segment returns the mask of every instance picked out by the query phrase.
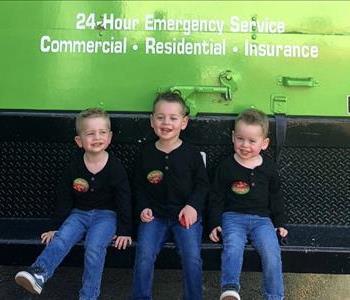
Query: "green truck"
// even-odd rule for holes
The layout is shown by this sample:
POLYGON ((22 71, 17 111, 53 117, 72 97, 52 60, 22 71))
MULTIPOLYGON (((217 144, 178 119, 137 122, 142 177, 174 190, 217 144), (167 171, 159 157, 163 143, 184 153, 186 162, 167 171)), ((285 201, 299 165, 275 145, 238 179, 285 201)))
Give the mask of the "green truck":
MULTIPOLYGON (((149 117, 153 100, 158 92, 170 90, 181 92, 191 110, 190 124, 183 136, 204 152, 210 177, 220 159, 232 151, 230 136, 232 125, 238 113, 249 107, 260 109, 269 115, 271 126, 270 135, 272 143, 267 152, 277 160, 283 183, 283 193, 289 217, 290 235, 288 245, 282 245, 285 269, 291 272, 350 273, 350 85, 348 73, 350 69, 350 3, 344 1, 24 1, 0 1, 0 146, 1 150, 0 163, 0 248, 2 264, 17 264, 30 262, 40 248, 38 234, 53 211, 55 182, 74 148, 74 113, 89 107, 102 107, 111 113, 114 136, 111 150, 121 157, 132 180, 135 157, 142 144, 153 138, 149 117), (25 246, 30 250, 16 258, 12 254, 25 246)), ((220 246, 211 244, 203 238, 204 268, 218 269, 220 246)), ((109 259, 109 264, 119 266, 132 266, 133 254, 132 250, 122 258, 109 259)), ((253 249, 248 244, 246 270, 259 269, 253 249)), ((177 263, 164 258, 164 267, 176 267, 177 263)), ((173 251, 171 242, 165 251, 173 251)))

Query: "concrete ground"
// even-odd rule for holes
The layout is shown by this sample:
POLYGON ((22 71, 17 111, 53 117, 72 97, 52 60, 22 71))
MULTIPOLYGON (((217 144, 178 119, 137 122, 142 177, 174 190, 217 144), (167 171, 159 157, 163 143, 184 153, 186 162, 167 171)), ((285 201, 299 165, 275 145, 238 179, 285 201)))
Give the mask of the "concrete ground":
MULTIPOLYGON (((17 267, 0 266, 0 300, 69 300, 77 299, 78 291, 80 287, 81 268, 67 267, 63 267, 59 268, 53 277, 46 285, 40 297, 30 295, 15 284, 14 279, 14 275, 23 268, 16 266, 17 267)), ((287 273, 285 276, 286 300, 350 300, 350 275, 296 274, 287 273)), ((118 299, 128 299, 131 284, 132 274, 131 270, 105 268, 102 289, 101 300, 118 299)), ((177 270, 156 270, 154 282, 154 300, 174 300, 181 299, 181 272, 177 270)), ((260 287, 261 273, 247 272, 242 274, 241 281, 242 288, 241 293, 242 299, 250 300, 261 299, 260 292, 260 287)), ((206 271, 204 274, 204 300, 216 300, 219 296, 219 272, 213 271, 206 271)))

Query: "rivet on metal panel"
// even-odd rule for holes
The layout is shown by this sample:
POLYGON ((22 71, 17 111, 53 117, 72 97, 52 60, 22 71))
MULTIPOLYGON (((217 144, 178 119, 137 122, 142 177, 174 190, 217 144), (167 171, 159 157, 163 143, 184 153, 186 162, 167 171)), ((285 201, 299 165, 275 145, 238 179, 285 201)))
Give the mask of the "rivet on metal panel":
POLYGON ((99 31, 106 30, 106 29, 102 24, 101 22, 97 22, 95 28, 97 30, 101 30, 99 31))
POLYGON ((99 30, 102 31, 107 29, 104 27, 104 19, 103 15, 100 15, 99 19, 95 24, 95 29, 97 30, 99 30))
POLYGON ((97 30, 100 32, 98 33, 101 38, 103 35, 103 31, 107 30, 106 29, 104 26, 104 17, 101 15, 99 19, 95 24, 95 30, 97 30))
POLYGON ((256 40, 257 38, 257 33, 256 35, 257 29, 256 23, 257 19, 257 16, 255 15, 250 19, 252 20, 252 24, 251 29, 252 34, 251 36, 252 40, 256 40), (254 24, 256 25, 253 25, 254 24))

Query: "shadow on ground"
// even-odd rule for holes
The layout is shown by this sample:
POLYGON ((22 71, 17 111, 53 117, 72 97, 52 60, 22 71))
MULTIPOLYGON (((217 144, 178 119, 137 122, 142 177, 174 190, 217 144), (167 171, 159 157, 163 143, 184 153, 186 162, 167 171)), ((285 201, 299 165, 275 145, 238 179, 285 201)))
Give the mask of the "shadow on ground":
MULTIPOLYGON (((81 282, 82 268, 66 267, 59 268, 51 280, 46 284, 41 296, 32 296, 18 287, 14 281, 14 275, 24 268, 17 266, 0 266, 0 299, 7 300, 69 300, 78 299, 78 294, 81 282)), ((350 275, 331 275, 309 274, 285 274, 286 300, 350 300, 350 275)), ((132 270, 106 268, 104 274, 100 300, 127 300, 129 296, 132 277, 132 270)), ((181 272, 177 270, 156 270, 154 281, 154 300, 181 300, 181 272)), ((242 288, 241 293, 242 299, 250 300, 261 299, 260 290, 261 273, 247 272, 242 274, 241 283, 242 288)), ((219 286, 219 279, 220 273, 215 271, 205 271, 203 280, 204 300, 215 300, 219 298, 220 291, 219 286)))

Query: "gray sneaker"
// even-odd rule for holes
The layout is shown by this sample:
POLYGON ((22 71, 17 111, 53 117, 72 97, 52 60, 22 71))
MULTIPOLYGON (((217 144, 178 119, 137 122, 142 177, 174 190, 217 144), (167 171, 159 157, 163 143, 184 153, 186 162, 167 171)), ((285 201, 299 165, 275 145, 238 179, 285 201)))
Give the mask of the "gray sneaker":
POLYGON ((29 267, 26 271, 22 271, 17 273, 15 277, 15 279, 16 283, 28 291, 33 294, 41 294, 44 283, 45 282, 42 269, 38 267, 29 267))

